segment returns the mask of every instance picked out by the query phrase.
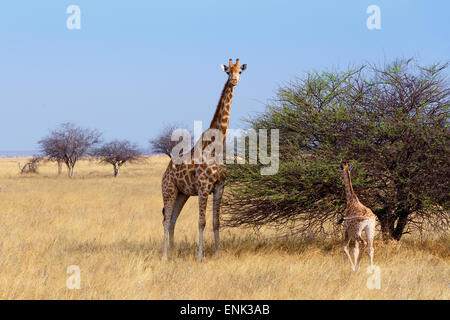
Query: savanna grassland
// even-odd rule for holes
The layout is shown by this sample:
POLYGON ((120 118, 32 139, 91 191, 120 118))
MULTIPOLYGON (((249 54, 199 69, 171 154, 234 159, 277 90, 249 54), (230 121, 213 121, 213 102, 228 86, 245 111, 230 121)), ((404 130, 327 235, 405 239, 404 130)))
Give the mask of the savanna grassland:
POLYGON ((206 256, 203 262, 196 261, 197 239, 197 198, 191 198, 183 210, 177 223, 175 235, 176 247, 174 255, 167 263, 161 260, 163 231, 162 224, 160 180, 169 158, 155 156, 137 164, 125 165, 119 178, 113 178, 113 167, 84 160, 76 165, 74 178, 70 179, 65 175, 58 176, 56 163, 46 163, 39 167, 39 174, 20 175, 17 164, 25 159, 0 159, 0 298, 5 299, 450 299, 450 240, 431 236, 420 241, 413 235, 406 236, 397 244, 385 244, 378 240, 375 244, 375 263, 381 269, 381 290, 370 290, 366 287, 368 259, 366 254, 363 258, 362 267, 357 273, 352 273, 338 234, 335 239, 306 241, 294 237, 281 239, 274 237, 274 231, 268 230, 257 233, 247 229, 226 229, 221 232, 223 252, 219 257, 214 256, 211 209, 207 213, 206 256), (66 268, 71 265, 79 266, 81 273, 81 288, 71 290, 65 285, 69 275, 66 268))

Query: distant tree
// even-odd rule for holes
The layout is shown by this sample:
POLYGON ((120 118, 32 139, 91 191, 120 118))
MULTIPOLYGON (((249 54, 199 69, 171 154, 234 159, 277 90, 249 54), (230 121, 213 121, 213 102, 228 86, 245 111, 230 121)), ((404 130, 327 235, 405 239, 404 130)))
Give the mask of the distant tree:
POLYGON ((47 137, 43 139, 38 142, 40 149, 41 153, 45 155, 49 161, 56 161, 58 166, 58 175, 62 174, 62 167, 64 156, 64 152, 63 141, 56 136, 56 134, 52 134, 47 137))
POLYGON ((110 142, 109 142, 94 150, 91 154, 96 157, 100 158, 101 162, 112 164, 114 169, 114 177, 117 177, 119 173, 119 170, 125 163, 137 161, 142 155, 142 153, 136 144, 133 144, 125 140, 121 141, 115 140, 110 142))
POLYGON ((450 89, 444 74, 447 64, 427 67, 419 66, 411 60, 399 60, 381 67, 369 66, 343 72, 311 72, 279 89, 276 97, 263 113, 249 120, 251 128, 280 129, 280 164, 278 173, 271 176, 262 176, 257 165, 229 165, 228 172, 229 189, 223 202, 223 211, 228 224, 234 226, 258 226, 270 224, 280 227, 294 224, 297 232, 307 234, 327 233, 326 223, 336 222, 340 218, 345 207, 344 191, 338 168, 341 160, 348 160, 354 165, 353 186, 360 200, 372 209, 380 222, 383 238, 399 240, 406 233, 427 227, 437 231, 448 232, 450 224, 449 206, 450 202, 450 133, 448 124, 450 99, 450 89))
POLYGON ((38 173, 38 166, 43 159, 43 157, 39 156, 33 156, 33 158, 31 159, 23 165, 20 164, 20 162, 18 163, 20 172, 21 174, 38 173))
MULTIPOLYGON (((167 155, 171 158, 171 153, 174 146, 178 144, 181 139, 181 137, 179 141, 172 141, 172 133, 177 129, 184 127, 179 124, 169 124, 164 127, 161 131, 159 135, 153 139, 149 141, 152 153, 159 154, 163 154, 167 155)), ((193 145, 193 135, 190 131, 191 139, 191 145, 193 145)))
POLYGON ((63 123, 56 130, 52 131, 49 135, 38 142, 41 153, 50 159, 58 162, 60 171, 60 164, 65 163, 68 169, 68 176, 71 178, 74 174, 74 166, 79 159, 87 154, 90 149, 101 141, 101 134, 96 130, 78 127, 72 123, 63 123))

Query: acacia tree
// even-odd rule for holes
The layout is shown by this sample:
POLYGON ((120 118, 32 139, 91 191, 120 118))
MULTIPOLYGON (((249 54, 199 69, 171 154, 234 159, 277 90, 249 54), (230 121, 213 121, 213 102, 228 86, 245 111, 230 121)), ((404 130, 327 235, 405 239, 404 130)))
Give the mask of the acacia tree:
POLYGON ((415 228, 430 226, 435 230, 449 231, 449 190, 450 160, 448 114, 450 90, 443 73, 447 64, 424 67, 419 66, 411 60, 398 60, 381 68, 373 65, 344 72, 311 73, 279 89, 276 97, 263 114, 248 120, 253 128, 280 129, 280 168, 278 174, 271 176, 261 176, 256 165, 229 165, 228 170, 229 191, 223 202, 226 224, 233 226, 259 226, 267 223, 282 226, 296 221, 297 231, 309 234, 326 233, 325 225, 340 218, 345 206, 344 192, 338 169, 339 163, 345 159, 351 161, 354 166, 352 179, 355 190, 362 201, 373 210, 380 223, 384 239, 400 240, 401 236, 415 228))
POLYGON ((142 153, 136 144, 133 144, 126 140, 121 141, 115 140, 101 146, 93 151, 92 154, 93 155, 100 158, 101 162, 112 164, 114 169, 114 177, 117 177, 119 173, 119 169, 127 162, 133 162, 139 160, 142 155, 142 153))
POLYGON ((71 179, 74 174, 74 166, 79 159, 87 154, 90 149, 101 141, 101 133, 95 130, 79 127, 71 123, 63 123, 56 130, 52 131, 49 135, 38 142, 41 153, 50 159, 58 162, 58 164, 65 163, 68 169, 68 175, 71 179))
MULTIPOLYGON (((180 142, 178 141, 172 141, 172 133, 177 129, 184 127, 179 124, 169 124, 164 127, 161 131, 159 135, 149 141, 150 147, 152 152, 156 154, 163 154, 167 155, 171 158, 171 153, 173 148, 180 142)), ((191 146, 193 141, 193 136, 190 131, 191 141, 191 146)))

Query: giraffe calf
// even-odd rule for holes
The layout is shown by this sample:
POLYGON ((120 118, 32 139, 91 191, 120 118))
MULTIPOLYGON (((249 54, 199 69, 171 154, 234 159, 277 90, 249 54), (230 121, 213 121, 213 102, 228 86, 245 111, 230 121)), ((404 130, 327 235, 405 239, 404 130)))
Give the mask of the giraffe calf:
POLYGON ((353 271, 357 271, 360 266, 363 251, 366 247, 366 243, 362 237, 362 231, 364 231, 366 235, 368 251, 367 250, 370 260, 370 264, 372 267, 374 254, 373 241, 375 235, 376 217, 371 210, 362 204, 354 192, 351 181, 350 173, 351 169, 347 162, 343 162, 340 169, 341 175, 344 182, 346 195, 346 207, 343 218, 345 230, 344 239, 344 251, 348 258, 353 271), (350 253, 350 249, 349 244, 353 238, 355 241, 353 252, 353 261, 350 253))

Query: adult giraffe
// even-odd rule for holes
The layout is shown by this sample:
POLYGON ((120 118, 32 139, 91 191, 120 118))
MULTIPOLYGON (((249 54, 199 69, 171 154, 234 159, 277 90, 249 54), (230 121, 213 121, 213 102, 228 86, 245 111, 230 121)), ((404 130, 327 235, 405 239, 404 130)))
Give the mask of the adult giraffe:
POLYGON ((221 147, 223 147, 229 122, 230 109, 235 88, 240 80, 240 73, 246 69, 246 64, 239 66, 239 58, 234 65, 231 58, 228 66, 222 64, 222 70, 228 74, 228 78, 225 84, 213 118, 209 127, 191 151, 191 160, 179 163, 171 160, 162 178, 162 192, 164 204, 163 213, 164 238, 163 259, 167 260, 168 244, 172 250, 174 243, 174 232, 176 221, 182 208, 190 196, 198 196, 199 206, 199 236, 198 257, 200 261, 203 257, 203 233, 206 223, 205 217, 208 195, 213 193, 213 225, 216 253, 220 251, 219 236, 219 227, 220 205, 223 193, 225 180, 224 167, 215 157, 210 157, 210 151, 203 153, 214 141, 218 142, 219 140, 204 138, 212 132, 218 132, 222 138, 221 147), (200 162, 196 156, 200 147, 201 157, 200 162))

